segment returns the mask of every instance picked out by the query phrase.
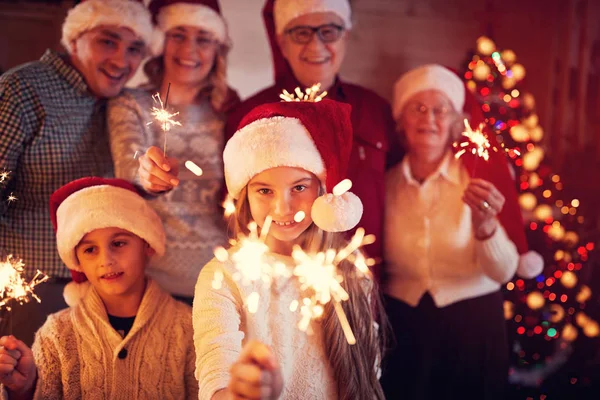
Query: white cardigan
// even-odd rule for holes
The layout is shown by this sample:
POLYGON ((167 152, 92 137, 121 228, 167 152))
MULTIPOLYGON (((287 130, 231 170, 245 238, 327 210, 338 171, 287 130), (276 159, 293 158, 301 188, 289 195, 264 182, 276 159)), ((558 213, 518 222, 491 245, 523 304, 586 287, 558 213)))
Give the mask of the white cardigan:
MULTIPOLYGON (((300 300, 299 284, 294 279, 272 284, 271 288, 266 288, 260 284, 245 286, 233 280, 234 268, 228 263, 224 264, 214 259, 202 269, 197 282, 193 307, 194 340, 196 351, 196 377, 199 383, 199 400, 209 400, 216 391, 226 388, 230 379, 229 369, 238 358, 244 344, 251 339, 260 341, 271 347, 281 367, 284 384, 284 388, 280 399, 305 399, 324 400, 337 398, 335 381, 324 348, 321 329, 318 323, 313 324, 314 334, 310 335, 298 329, 299 314, 291 312, 289 308, 292 300, 300 300), (249 313, 243 301, 254 291, 258 291, 260 297, 258 311, 253 314, 249 313), (224 276, 221 289, 216 290, 212 286, 214 272, 218 269, 222 269, 224 276)), ((291 257, 272 254, 271 260, 282 262, 291 268, 293 264, 291 257)))
POLYGON ((470 179, 460 160, 456 160, 451 154, 447 154, 437 170, 420 185, 412 177, 408 156, 397 166, 388 172, 386 179, 385 255, 387 280, 384 290, 387 294, 415 307, 425 292, 429 292, 439 308, 459 301, 484 295, 498 290, 501 284, 512 278, 518 265, 518 251, 500 224, 491 238, 481 241, 475 240, 471 220, 471 209, 463 202, 462 197, 470 179))

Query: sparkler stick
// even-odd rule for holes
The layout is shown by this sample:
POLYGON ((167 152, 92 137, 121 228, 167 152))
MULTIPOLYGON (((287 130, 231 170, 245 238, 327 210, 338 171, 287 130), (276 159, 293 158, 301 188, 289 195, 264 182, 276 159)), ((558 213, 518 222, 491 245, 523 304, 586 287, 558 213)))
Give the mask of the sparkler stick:
MULTIPOLYGON (((168 103, 168 99, 170 88, 170 83, 169 83, 165 99, 165 103, 163 105, 159 92, 152 96, 154 102, 159 104, 161 107, 152 107, 151 112, 154 118, 161 125, 165 138, 164 136, 163 156, 166 157, 167 137, 167 133, 171 128, 173 126, 181 126, 181 123, 172 118, 180 114, 177 112, 172 114, 167 111, 168 103)), ((154 122, 150 121, 148 125, 154 122)))

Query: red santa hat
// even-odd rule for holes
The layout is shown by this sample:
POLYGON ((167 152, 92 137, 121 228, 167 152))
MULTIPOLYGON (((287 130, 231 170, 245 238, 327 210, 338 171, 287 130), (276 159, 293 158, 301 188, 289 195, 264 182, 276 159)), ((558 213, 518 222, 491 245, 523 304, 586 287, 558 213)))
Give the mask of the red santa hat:
POLYGON ((143 40, 145 44, 150 45, 153 34, 153 26, 150 13, 141 1, 133 0, 84 0, 76 6, 70 9, 64 22, 62 28, 62 36, 61 43, 66 48, 69 53, 73 53, 73 42, 81 35, 87 31, 103 25, 108 25, 129 28, 138 36, 143 40))
POLYGON ((50 207, 52 223, 55 230, 59 255, 64 263, 71 271, 73 282, 65 287, 64 297, 68 305, 75 305, 89 287, 86 276, 81 270, 75 251, 76 246, 86 234, 97 229, 113 227, 120 228, 131 232, 144 240, 153 248, 157 255, 162 256, 165 251, 165 235, 162 223, 159 217, 131 183, 121 179, 110 179, 95 177, 88 177, 73 181, 63 186, 54 192, 50 199, 50 207))
POLYGON ((218 0, 152 0, 148 5, 158 29, 155 32, 152 42, 151 48, 154 55, 158 55, 162 54, 164 46, 164 37, 166 32, 175 27, 180 26, 190 26, 197 27, 212 33, 220 44, 229 44, 228 32, 226 23, 222 16, 218 0))
POLYGON ((312 206, 311 217, 315 224, 324 231, 339 232, 350 230, 359 223, 363 209, 360 198, 348 191, 340 195, 333 195, 333 188, 345 178, 352 146, 351 106, 326 99, 319 102, 287 102, 265 104, 255 108, 244 117, 239 126, 238 130, 228 142, 223 154, 227 187, 230 195, 237 200, 241 191, 254 176, 268 169, 284 166, 301 168, 316 175, 325 189, 327 193, 319 197, 312 206))
MULTIPOLYGON (((505 155, 501 150, 497 152, 491 151, 489 161, 478 160, 477 156, 469 152, 462 155, 461 159, 469 174, 476 171, 476 177, 492 182, 505 198, 505 204, 498 216, 499 221, 516 247, 520 255, 519 263, 517 269, 517 276, 528 279, 533 278, 543 272, 543 259, 540 254, 529 249, 514 179, 511 175, 508 163, 505 155), (476 169, 473 166, 477 163, 476 169)), ((474 95, 467 89, 458 75, 442 65, 431 64, 422 66, 408 72, 399 79, 395 86, 393 111, 396 119, 400 116, 405 103, 410 97, 419 92, 432 89, 440 91, 446 95, 456 110, 465 112, 471 116, 470 125, 476 127, 485 121, 480 105, 474 95)), ((494 135, 485 124, 484 130, 492 147, 501 149, 494 135)))
POLYGON ((288 23, 294 19, 307 14, 314 13, 332 12, 339 16, 342 20, 346 29, 351 29, 352 25, 351 20, 351 8, 348 0, 275 0, 273 11, 274 13, 276 33, 279 35, 283 33, 288 23))

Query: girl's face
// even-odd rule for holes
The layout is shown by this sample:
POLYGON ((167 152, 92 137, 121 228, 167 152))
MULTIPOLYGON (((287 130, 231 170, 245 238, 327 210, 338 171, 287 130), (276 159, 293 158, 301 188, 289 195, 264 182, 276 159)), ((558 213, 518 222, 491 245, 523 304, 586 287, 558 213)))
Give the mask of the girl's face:
POLYGON ((215 59, 217 54, 218 44, 216 40, 210 32, 191 26, 178 26, 166 32, 164 55, 165 79, 171 82, 177 82, 183 84, 196 85, 203 84, 208 77, 215 63, 215 59))
POLYGON ((292 246, 300 241, 301 236, 312 223, 311 214, 312 205, 319 194, 320 183, 316 176, 304 169, 291 167, 276 167, 262 172, 255 176, 248 184, 247 192, 251 215, 258 226, 262 227, 267 216, 271 216, 273 220, 269 232, 267 243, 273 252, 289 252, 292 246), (306 215, 302 221, 297 222, 293 219, 300 210, 306 215))
POLYGON ((449 99, 442 93, 436 90, 426 90, 415 94, 409 99, 403 109, 401 118, 398 122, 398 129, 405 131, 407 145, 410 152, 423 157, 436 159, 442 156, 447 151, 449 144, 452 139, 451 134, 452 127, 456 122, 456 114, 449 99))

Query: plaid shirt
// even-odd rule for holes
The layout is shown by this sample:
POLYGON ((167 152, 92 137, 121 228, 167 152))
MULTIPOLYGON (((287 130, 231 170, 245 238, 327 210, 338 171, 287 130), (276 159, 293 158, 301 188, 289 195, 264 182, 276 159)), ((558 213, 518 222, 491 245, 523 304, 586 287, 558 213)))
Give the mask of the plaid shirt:
POLYGON ((28 63, 5 73, 0 78, 0 170, 10 171, 9 177, 0 187, 0 255, 12 254, 23 259, 29 276, 38 268, 52 277, 65 278, 71 276, 59 257, 56 247, 56 240, 49 213, 49 198, 55 190, 72 180, 87 176, 113 176, 113 165, 105 129, 106 101, 97 98, 91 94, 81 74, 56 53, 48 50, 39 61, 28 63), (19 199, 8 203, 7 198, 12 192, 19 199))

